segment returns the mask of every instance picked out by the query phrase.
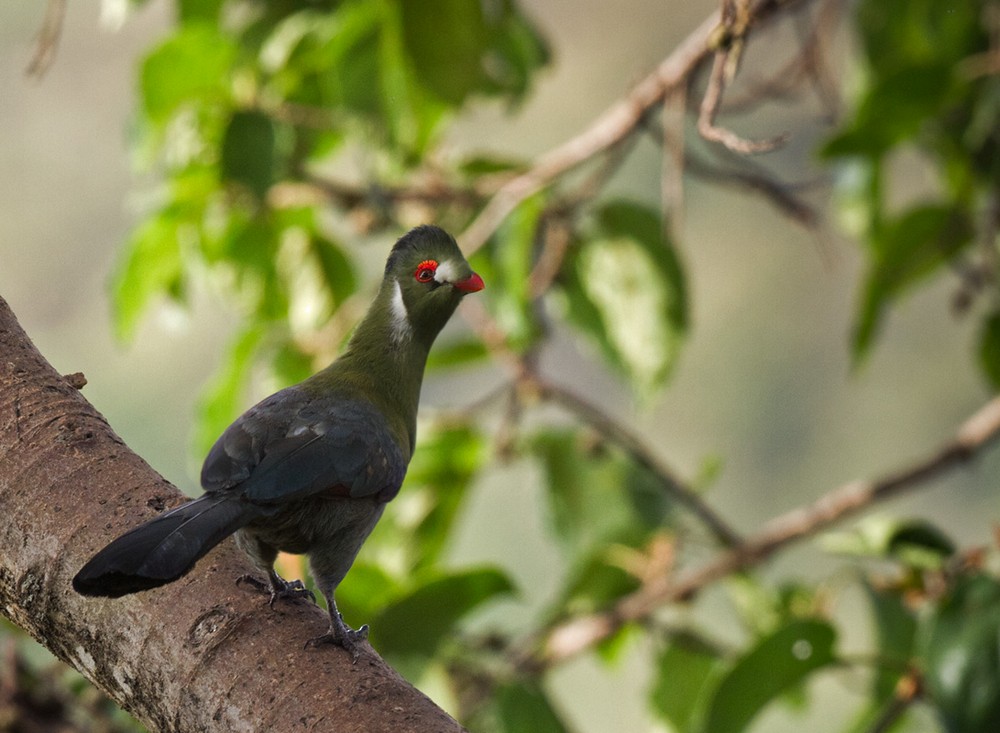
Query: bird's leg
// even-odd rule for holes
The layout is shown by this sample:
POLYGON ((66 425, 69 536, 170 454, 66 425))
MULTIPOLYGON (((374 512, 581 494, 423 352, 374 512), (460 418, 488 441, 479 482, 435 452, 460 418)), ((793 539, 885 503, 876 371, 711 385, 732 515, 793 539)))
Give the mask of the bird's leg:
POLYGON ((326 596, 330 621, 330 627, 327 632, 306 642, 306 647, 313 647, 327 643, 332 643, 342 647, 351 655, 353 664, 357 662, 360 654, 361 646, 368 638, 369 626, 365 624, 356 630, 352 629, 346 624, 337 608, 332 591, 326 596))
POLYGON ((301 580, 287 581, 280 577, 272 568, 268 570, 269 586, 254 576, 249 574, 244 575, 237 579, 237 583, 247 583, 262 592, 270 591, 269 606, 273 608, 275 601, 279 599, 293 599, 307 597, 315 603, 315 594, 305 586, 301 580))

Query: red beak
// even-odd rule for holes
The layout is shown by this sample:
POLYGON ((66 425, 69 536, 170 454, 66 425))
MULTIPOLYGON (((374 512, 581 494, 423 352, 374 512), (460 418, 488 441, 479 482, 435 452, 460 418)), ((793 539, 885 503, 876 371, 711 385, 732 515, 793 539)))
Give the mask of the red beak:
POLYGON ((485 286, 483 279, 476 273, 472 273, 469 277, 452 283, 453 287, 464 293, 470 293, 477 292, 483 289, 485 286))

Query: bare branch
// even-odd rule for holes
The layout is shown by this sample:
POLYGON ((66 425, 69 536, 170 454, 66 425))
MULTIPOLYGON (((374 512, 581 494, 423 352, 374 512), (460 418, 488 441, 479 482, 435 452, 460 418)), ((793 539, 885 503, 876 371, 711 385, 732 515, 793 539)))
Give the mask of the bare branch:
POLYGON ((716 125, 715 120, 721 101, 723 91, 726 85, 727 68, 731 58, 730 51, 724 50, 716 53, 708 85, 701 103, 697 125, 698 132, 707 141, 720 143, 730 150, 743 155, 757 154, 772 151, 787 141, 788 137, 787 133, 765 140, 748 140, 729 130, 716 125))
POLYGON ((919 487, 946 472, 965 464, 984 450, 1000 436, 1000 397, 995 397, 958 427, 955 437, 929 456, 899 471, 875 479, 854 481, 834 489, 814 502, 777 517, 739 545, 723 552, 705 564, 673 578, 664 576, 647 583, 633 593, 622 598, 606 611, 568 620, 549 630, 543 637, 527 640, 520 648, 525 650, 518 660, 520 669, 535 672, 564 661, 593 647, 616 632, 626 623, 644 620, 664 605, 689 599, 710 584, 734 572, 758 565, 786 546, 815 534, 878 503, 919 487))
POLYGON ((45 75, 54 60, 61 35, 66 11, 66 0, 49 0, 43 22, 38 35, 34 54, 26 70, 27 76, 39 79, 45 75))

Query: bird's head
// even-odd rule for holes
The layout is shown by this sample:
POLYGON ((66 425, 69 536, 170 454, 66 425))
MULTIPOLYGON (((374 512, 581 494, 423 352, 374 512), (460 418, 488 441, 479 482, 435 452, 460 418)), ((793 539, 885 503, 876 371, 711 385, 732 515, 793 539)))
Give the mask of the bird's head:
POLYGON ((472 270, 453 237, 438 227, 425 225, 413 229, 397 241, 387 260, 381 294, 387 301, 393 340, 402 343, 415 337, 429 345, 454 312, 464 295, 482 290, 484 286, 482 278, 472 270))

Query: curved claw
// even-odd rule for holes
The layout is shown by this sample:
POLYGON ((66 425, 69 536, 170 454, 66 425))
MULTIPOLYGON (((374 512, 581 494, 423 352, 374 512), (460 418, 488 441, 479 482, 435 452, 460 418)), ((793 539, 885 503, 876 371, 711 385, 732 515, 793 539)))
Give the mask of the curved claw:
POLYGON ((345 649, 352 656, 352 663, 357 663, 363 643, 367 640, 370 627, 366 624, 355 630, 346 625, 339 613, 331 617, 331 626, 327 632, 306 642, 304 648, 316 647, 322 644, 333 643, 345 649))
POLYGON ((301 580, 286 581, 276 575, 271 579, 270 586, 253 575, 247 574, 237 578, 237 584, 246 583, 261 592, 270 592, 269 605, 272 609, 276 600, 283 599, 295 599, 307 597, 315 603, 315 594, 303 584, 301 580))

